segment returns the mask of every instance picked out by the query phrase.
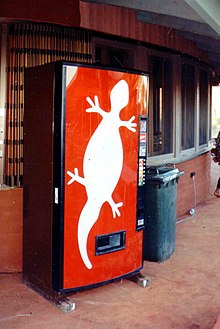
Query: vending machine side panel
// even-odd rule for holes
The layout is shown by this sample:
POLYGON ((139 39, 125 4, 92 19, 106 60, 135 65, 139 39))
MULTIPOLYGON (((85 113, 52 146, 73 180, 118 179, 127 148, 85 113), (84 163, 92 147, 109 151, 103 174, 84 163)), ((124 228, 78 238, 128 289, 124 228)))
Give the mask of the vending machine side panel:
POLYGON ((53 210, 53 131, 54 93, 53 87, 54 83, 54 64, 27 69, 25 73, 25 94, 24 105, 25 103, 24 116, 24 209, 23 232, 23 278, 27 283, 44 291, 48 291, 52 289, 52 232, 53 210))

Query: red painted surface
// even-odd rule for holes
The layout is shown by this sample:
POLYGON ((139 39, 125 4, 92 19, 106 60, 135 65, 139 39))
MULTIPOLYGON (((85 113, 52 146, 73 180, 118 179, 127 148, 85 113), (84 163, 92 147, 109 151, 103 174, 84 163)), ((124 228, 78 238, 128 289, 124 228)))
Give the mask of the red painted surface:
POLYGON ((44 22, 58 24, 74 26, 79 26, 80 19, 79 4, 79 0, 65 0, 61 2, 58 0, 53 1, 45 0, 35 0, 37 1, 23 0, 19 1, 19 3, 15 0, 0 0, 0 15, 1 19, 25 20, 35 22, 44 22))
MULTIPOLYGON (((124 151, 124 160, 121 176, 112 196, 115 202, 123 202, 123 206, 119 208, 121 215, 120 217, 113 218, 111 207, 106 201, 103 205, 97 221, 91 229, 88 239, 88 252, 92 265, 92 269, 87 269, 82 260, 79 251, 77 239, 77 227, 80 214, 87 200, 85 186, 75 182, 68 186, 67 183, 71 178, 66 174, 65 189, 64 234, 64 288, 68 288, 87 285, 112 279, 133 271, 142 266, 142 232, 136 232, 136 204, 137 182, 137 169, 138 155, 137 151, 138 141, 138 128, 135 133, 129 130, 125 127, 119 127, 124 151), (122 250, 102 255, 95 256, 95 236, 119 231, 126 230, 126 248, 122 250)), ((65 147, 65 172, 70 169, 73 173, 73 168, 78 168, 80 177, 83 177, 83 159, 86 147, 92 135, 102 119, 101 115, 96 113, 87 113, 85 110, 90 106, 86 100, 87 95, 93 100, 95 95, 99 96, 100 107, 106 112, 110 111, 110 93, 113 87, 119 80, 123 79, 129 84, 129 102, 127 106, 121 110, 120 117, 123 120, 129 120, 134 114, 136 124, 138 116, 145 109, 137 101, 137 93, 138 85, 143 78, 137 75, 124 73, 116 73, 112 71, 102 70, 96 70, 96 74, 94 74, 94 69, 79 68, 77 76, 72 80, 66 92, 66 124, 65 147)), ((110 154, 114 152, 114 149, 109 149, 110 154)))

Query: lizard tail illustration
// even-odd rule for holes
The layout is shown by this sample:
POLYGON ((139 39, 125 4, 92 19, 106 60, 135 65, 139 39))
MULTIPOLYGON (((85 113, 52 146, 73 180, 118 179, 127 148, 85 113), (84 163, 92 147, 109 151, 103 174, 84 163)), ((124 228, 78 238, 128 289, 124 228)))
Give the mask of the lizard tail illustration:
POLYGON ((93 226, 99 217, 100 209, 99 207, 94 207, 91 203, 88 199, 80 215, 79 221, 78 224, 78 244, 81 256, 84 263, 87 268, 90 269, 92 268, 92 265, 90 261, 88 256, 87 245, 88 236, 93 226))

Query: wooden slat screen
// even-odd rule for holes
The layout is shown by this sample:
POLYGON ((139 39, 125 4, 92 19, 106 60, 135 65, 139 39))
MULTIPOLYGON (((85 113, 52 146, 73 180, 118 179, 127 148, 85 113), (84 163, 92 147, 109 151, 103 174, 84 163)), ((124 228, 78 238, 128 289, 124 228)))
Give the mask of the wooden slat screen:
POLYGON ((80 62, 87 63, 92 62, 92 53, 91 32, 71 28, 45 25, 29 24, 13 24, 9 26, 9 42, 7 78, 7 103, 6 126, 5 164, 4 183, 10 186, 21 186, 23 181, 23 127, 24 105, 24 68, 61 60, 80 62))

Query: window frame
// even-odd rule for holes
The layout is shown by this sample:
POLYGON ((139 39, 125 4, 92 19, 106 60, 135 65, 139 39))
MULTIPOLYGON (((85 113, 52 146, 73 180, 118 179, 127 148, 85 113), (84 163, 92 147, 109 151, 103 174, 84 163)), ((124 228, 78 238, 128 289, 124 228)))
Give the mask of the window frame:
MULTIPOLYGON (((173 109, 174 107, 173 116, 173 153, 166 154, 160 155, 153 155, 151 156, 149 151, 147 162, 149 166, 154 166, 152 165, 174 164, 186 161, 194 158, 199 155, 203 154, 211 149, 212 145, 211 136, 211 96, 213 72, 211 68, 208 64, 198 62, 194 59, 184 58, 184 55, 180 56, 175 54, 171 56, 165 56, 168 58, 172 58, 173 64, 173 87, 173 109), (184 150, 181 149, 181 125, 182 127, 181 118, 181 67, 182 63, 187 63, 193 65, 195 69, 195 108, 194 137, 195 141, 194 143, 194 147, 184 150), (200 69, 206 71, 208 76, 208 92, 207 135, 207 140, 205 144, 199 145, 199 77, 198 79, 200 69)), ((152 137, 152 125, 149 119, 149 133, 152 137)), ((153 56, 156 54, 159 56, 158 52, 153 51, 149 54, 153 56)), ((152 103, 152 92, 150 92, 149 98, 152 103)), ((161 58, 165 57, 161 52, 161 58)))
MULTIPOLYGON (((205 143, 201 143, 200 145, 200 122, 201 112, 200 105, 199 108, 198 129, 198 148, 201 149, 207 146, 209 146, 211 139, 211 105, 212 81, 212 77, 211 73, 207 68, 200 65, 198 68, 198 76, 199 74, 198 83, 200 88, 200 75, 201 71, 206 72, 207 76, 207 88, 208 86, 207 93, 207 114, 206 118, 207 122, 206 129, 206 139, 205 143)), ((199 89, 199 105, 201 104, 201 98, 200 100, 201 92, 199 89)))
MULTIPOLYGON (((190 61, 182 60, 180 66, 181 73, 180 77, 181 89, 181 109, 180 107, 181 115, 181 134, 180 132, 181 138, 180 153, 183 154, 188 154, 188 153, 196 150, 197 138, 197 127, 196 129, 198 117, 197 108, 197 101, 198 103, 197 94, 198 90, 197 81, 197 71, 195 65, 190 61), (193 98, 193 110, 194 114, 193 121, 194 119, 193 130, 194 128, 193 135, 193 145, 190 147, 186 147, 182 145, 183 131, 183 124, 182 120, 183 110, 183 105, 182 101, 184 96, 188 97, 187 96, 187 94, 183 96, 183 88, 182 84, 183 82, 182 78, 183 78, 182 74, 183 70, 182 69, 184 65, 186 66, 190 66, 193 68, 194 74, 194 89, 193 98)), ((184 132, 184 135, 187 136, 187 132, 184 132)))
MULTIPOLYGON (((152 47, 148 44, 141 44, 133 42, 129 42, 102 38, 103 37, 95 36, 93 44, 94 49, 93 54, 93 63, 99 65, 95 60, 95 49, 97 45, 104 47, 122 48, 129 51, 130 56, 132 53, 132 62, 129 68, 135 70, 140 70, 149 74, 149 78, 152 73, 152 69, 150 65, 150 56, 158 57, 164 59, 170 60, 172 63, 172 86, 173 102, 172 106, 173 112, 173 116, 172 120, 173 124, 173 133, 172 142, 173 148, 171 153, 163 154, 151 154, 152 146, 150 146, 150 141, 148 138, 148 147, 149 147, 147 159, 147 163, 149 166, 154 165, 161 165, 169 163, 175 164, 192 159, 210 150, 212 146, 211 137, 211 91, 213 71, 209 65, 203 62, 198 61, 198 59, 170 50, 157 47, 152 47), (194 139, 194 147, 184 150, 181 149, 181 72, 181 66, 184 62, 190 64, 194 67, 195 73, 195 93, 194 97, 195 101, 195 106, 194 139), (198 77, 200 69, 207 71, 208 75, 209 94, 208 98, 209 106, 207 117, 207 143, 199 146, 199 82, 198 77)), ((152 89, 152 80, 150 77, 149 86, 148 113, 148 132, 149 136, 153 136, 152 105, 153 100, 152 89)))
MULTIPOLYGON (((165 61, 170 63, 172 67, 171 78, 171 88, 170 93, 174 95, 174 82, 173 75, 174 77, 173 71, 174 73, 173 64, 173 60, 172 56, 168 55, 169 56, 161 56, 161 53, 156 52, 152 52, 149 56, 150 74, 150 79, 149 102, 149 135, 153 137, 152 138, 148 143, 148 152, 150 157, 163 156, 174 154, 174 100, 172 99, 171 105, 171 109, 172 113, 171 116, 171 120, 172 134, 171 132, 172 137, 170 139, 171 148, 170 152, 165 153, 163 150, 167 147, 164 144, 162 151, 156 151, 154 149, 154 91, 153 93, 154 88, 153 67, 153 61, 154 59, 162 62, 165 61)), ((165 91, 164 70, 164 66, 163 64, 162 71, 162 82, 163 86, 162 97, 163 114, 164 114, 165 108, 165 99, 164 95, 165 91)), ((163 121, 163 127, 162 134, 164 137, 164 133, 165 127, 164 128, 165 123, 163 121)), ((165 136, 164 139, 165 141, 165 136)))
POLYGON ((111 68, 132 69, 134 66, 134 55, 136 47, 133 44, 132 46, 128 43, 122 41, 106 39, 97 37, 95 37, 93 41, 93 63, 97 65, 111 67, 111 68), (126 65, 125 65, 119 61, 118 62, 119 66, 114 66, 109 63, 109 56, 108 52, 109 50, 113 50, 123 52, 127 55, 127 61, 126 65), (101 64, 100 62, 97 58, 97 48, 101 48, 102 49, 101 60, 101 64))

